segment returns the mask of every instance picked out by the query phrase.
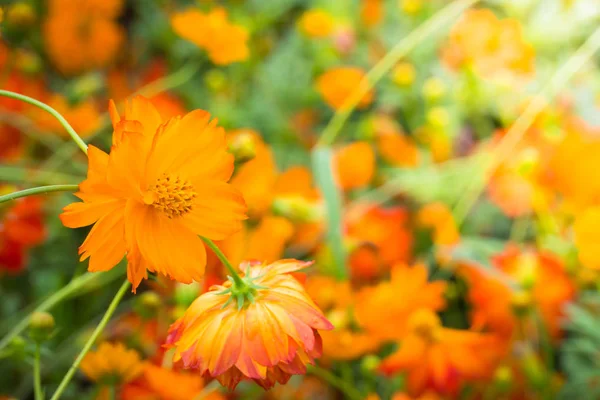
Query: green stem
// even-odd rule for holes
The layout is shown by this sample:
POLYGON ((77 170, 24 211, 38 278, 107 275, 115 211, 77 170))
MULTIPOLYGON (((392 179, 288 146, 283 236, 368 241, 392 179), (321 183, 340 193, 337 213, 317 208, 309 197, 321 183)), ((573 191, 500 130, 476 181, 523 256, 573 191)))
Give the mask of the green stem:
POLYGON ((34 386, 35 400, 43 400, 44 397, 41 384, 40 352, 41 354, 40 348, 40 344, 37 342, 36 346, 34 358, 34 366, 33 364, 34 372, 34 386))
POLYGON ((38 312, 47 311, 66 298, 79 290, 87 284, 100 277, 100 274, 89 273, 71 281, 71 282, 49 297, 18 323, 14 327, 0 342, 0 351, 4 349, 12 340, 15 337, 26 329, 33 313, 38 312))
POLYGON ((219 382, 216 380, 214 380, 202 389, 200 393, 194 397, 194 400, 202 400, 206 398, 213 392, 217 390, 220 386, 219 382))
POLYGON ((22 101, 40 108, 46 111, 56 118, 66 130, 73 140, 83 152, 87 154, 87 147, 86 143, 82 140, 66 119, 59 113, 54 109, 46 104, 30 97, 20 94, 9 91, 4 90, 0 90, 0 96, 8 97, 22 101))
POLYGON ((329 371, 321 368, 317 366, 307 365, 307 372, 320 378, 326 382, 340 390, 345 396, 345 398, 352 400, 362 400, 366 397, 347 382, 335 375, 329 371))
POLYGON ((215 254, 220 260, 227 269, 234 281, 237 286, 238 284, 240 288, 246 286, 246 284, 237 272, 232 266, 228 259, 216 245, 213 241, 207 238, 200 236, 200 237, 204 242, 215 254))
POLYGON ((27 189, 20 191, 15 192, 0 196, 0 203, 18 199, 19 198, 35 195, 63 191, 77 191, 80 187, 77 185, 50 185, 48 186, 44 186, 33 188, 27 189))
POLYGON ((122 285, 110 304, 106 312, 98 325, 86 343, 76 359, 62 380, 53 396, 52 396, 51 400, 58 400, 64 391, 74 375, 78 367, 85 356, 89 351, 110 320, 122 298, 123 298, 131 284, 126 280, 122 285))
POLYGON ((466 9, 480 0, 457 0, 442 9, 396 44, 367 74, 362 80, 356 89, 346 100, 330 121, 323 131, 318 143, 320 145, 331 145, 347 120, 365 94, 403 57, 404 57, 432 34, 455 18, 466 9))
POLYGON ((115 384, 112 384, 108 386, 108 396, 109 400, 115 400, 116 398, 116 388, 115 384))

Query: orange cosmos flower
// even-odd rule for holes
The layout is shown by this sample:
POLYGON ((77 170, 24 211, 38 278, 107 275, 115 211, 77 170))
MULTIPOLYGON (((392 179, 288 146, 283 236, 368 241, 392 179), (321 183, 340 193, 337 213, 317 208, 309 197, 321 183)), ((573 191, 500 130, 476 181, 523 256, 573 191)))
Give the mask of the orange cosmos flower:
POLYGON ((411 138, 400 133, 394 132, 378 134, 376 145, 380 156, 387 162, 395 166, 404 167, 412 167, 417 165, 419 160, 419 152, 417 146, 411 138))
POLYGON ((334 22, 332 16, 328 13, 322 10, 315 9, 306 11, 299 20, 299 27, 302 33, 307 36, 313 38, 321 38, 329 36, 332 32, 334 27, 334 22))
POLYGON ((383 0, 362 0, 361 5, 361 18, 363 22, 367 27, 371 27, 377 25, 381 20, 383 16, 383 0))
MULTIPOLYGON (((341 108, 352 94, 359 86, 365 76, 364 72, 361 68, 353 67, 337 67, 329 70, 321 75, 317 80, 317 89, 327 104, 336 110, 341 108)), ((360 100, 357 106, 359 108, 366 108, 373 100, 373 91, 371 88, 360 100)))
POLYGON ((460 239, 460 235, 455 221, 450 209, 444 203, 431 203, 420 209, 417 217, 420 225, 433 230, 433 240, 435 244, 447 246, 457 244, 460 239))
POLYGON ((85 357, 80 364, 80 368, 89 379, 95 382, 110 384, 114 384, 115 380, 120 383, 125 383, 134 379, 142 372, 142 363, 137 352, 127 348, 121 343, 116 343, 104 342, 99 345, 97 350, 87 353, 85 357))
POLYGON ((48 15, 43 28, 46 51, 51 61, 62 74, 69 75, 75 75, 96 68, 104 67, 114 60, 124 40, 125 35, 123 29, 115 22, 121 13, 122 5, 122 0, 101 1, 97 0, 51 0, 48 6, 48 15))
POLYGON ((385 340, 391 340, 396 339, 405 333, 407 329, 407 319, 415 310, 423 308, 433 311, 437 311, 445 307, 444 292, 446 288, 446 283, 442 281, 431 283, 427 281, 427 268, 421 264, 411 267, 400 265, 392 269, 390 281, 381 283, 375 286, 362 289, 357 295, 355 311, 357 322, 368 331, 385 340))
POLYGON ((335 167, 338 182, 342 189, 353 189, 368 185, 374 176, 375 170, 375 157, 374 152, 369 142, 359 141, 344 146, 337 150, 335 154, 335 167))
POLYGON ((247 45, 248 33, 245 28, 231 23, 228 19, 227 12, 224 8, 215 8, 206 14, 194 9, 189 9, 185 11, 177 13, 171 18, 173 28, 177 34, 207 51, 209 57, 213 63, 220 65, 225 65, 244 60, 248 58, 249 52, 247 45))
POLYGON ((300 283, 289 274, 307 267, 310 263, 293 260, 282 260, 265 266, 260 263, 244 262, 239 266, 247 271, 243 279, 246 285, 241 293, 237 283, 226 282, 223 286, 217 285, 197 299, 180 319, 171 326, 166 344, 175 348, 174 361, 182 361, 185 368, 197 369, 202 375, 214 377, 230 389, 234 389, 241 380, 252 379, 267 390, 277 383, 286 383, 293 374, 305 374, 307 364, 312 364, 322 353, 321 338, 317 330, 328 330, 334 328, 308 296, 300 283))
POLYGON ((407 330, 397 351, 382 361, 380 368, 385 374, 392 374, 406 370, 408 391, 413 395, 423 394, 427 389, 432 389, 439 393, 451 395, 456 395, 465 381, 472 381, 485 379, 493 373, 496 359, 494 348, 496 341, 493 337, 473 332, 444 328, 438 316, 429 309, 419 309, 412 314, 407 322, 407 330))
POLYGON ((127 254, 129 279, 135 290, 148 271, 165 274, 180 282, 188 283, 203 278, 207 252, 199 235, 220 241, 240 229, 246 208, 243 199, 237 189, 226 183, 233 171, 233 158, 227 151, 224 132, 206 111, 198 110, 164 121, 149 100, 138 95, 127 103, 125 114, 120 118, 113 103, 110 108, 114 128, 113 143, 110 155, 91 145, 88 151, 88 177, 80 186, 80 190, 76 195, 84 201, 66 206, 60 217, 65 226, 74 228, 95 224, 87 238, 80 247, 81 261, 90 258, 89 271, 103 271, 111 269, 127 254))
POLYGON ((486 77, 523 76, 528 76, 533 72, 535 52, 533 47, 524 40, 521 26, 519 21, 514 19, 499 20, 492 11, 485 9, 467 11, 464 16, 453 28, 451 32, 449 42, 444 48, 442 56, 444 62, 449 66, 454 69, 472 65, 476 71, 486 77))
MULTIPOLYGON (((124 386, 120 394, 120 400, 183 400, 196 399, 202 392, 205 386, 202 378, 196 375, 164 368, 148 363, 144 363, 142 372, 140 378, 124 386)), ((210 393, 205 393, 202 399, 207 400, 221 400, 226 397, 214 391, 210 393)))
POLYGON ((573 227, 575 235, 575 243, 578 250, 578 255, 579 259, 584 266, 596 270, 600 270, 600 246, 598 246, 598 239, 600 236, 600 207, 589 207, 578 214, 576 217, 573 227))

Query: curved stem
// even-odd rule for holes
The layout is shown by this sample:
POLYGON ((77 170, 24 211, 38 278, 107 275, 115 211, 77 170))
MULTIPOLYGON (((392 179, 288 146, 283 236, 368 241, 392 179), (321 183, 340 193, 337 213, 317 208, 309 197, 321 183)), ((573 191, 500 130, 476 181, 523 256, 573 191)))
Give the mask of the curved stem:
POLYGON ((453 19, 466 9, 480 0, 457 0, 445 7, 413 31, 393 47, 367 74, 361 81, 357 87, 335 114, 323 131, 323 132, 317 144, 323 146, 331 145, 344 124, 365 94, 403 57, 404 57, 420 43, 453 19))
POLYGON ((340 378, 329 371, 321 368, 315 365, 307 365, 307 373, 314 375, 320 378, 341 391, 345 396, 345 398, 353 400, 362 400, 366 397, 362 394, 349 383, 340 378))
POLYGON ((92 281, 101 277, 101 274, 88 273, 73 280, 68 284, 52 295, 43 302, 17 324, 14 327, 0 342, 0 351, 6 347, 11 341, 15 337, 25 330, 28 326, 32 313, 46 311, 50 309, 72 294, 75 293, 84 286, 92 281))
POLYGON ((35 400, 43 400, 43 395, 41 383, 40 352, 40 344, 37 342, 36 346, 34 358, 33 372, 34 376, 34 386, 35 400))
POLYGON ((200 237, 215 254, 220 260, 227 269, 231 275, 235 283, 241 287, 246 286, 246 284, 241 278, 237 272, 232 266, 228 259, 216 245, 213 241, 207 238, 200 236, 200 237))
POLYGON ((43 194, 54 192, 65 191, 71 191, 73 192, 79 189, 79 185, 50 185, 48 186, 43 186, 10 193, 6 195, 0 196, 0 203, 1 203, 32 195, 43 194))
POLYGON ((76 359, 62 380, 53 396, 52 396, 51 400, 55 400, 59 399, 71 380, 80 364, 108 323, 110 319, 116 310, 118 305, 130 286, 129 280, 125 280, 121 287, 113 299, 102 319, 86 343, 76 359))
POLYGON ((74 141, 83 152, 87 154, 87 145, 79 136, 66 119, 59 113, 54 109, 46 104, 30 97, 20 94, 9 91, 4 90, 0 90, 0 96, 8 97, 22 101, 40 108, 49 113, 57 119, 65 129, 74 141))

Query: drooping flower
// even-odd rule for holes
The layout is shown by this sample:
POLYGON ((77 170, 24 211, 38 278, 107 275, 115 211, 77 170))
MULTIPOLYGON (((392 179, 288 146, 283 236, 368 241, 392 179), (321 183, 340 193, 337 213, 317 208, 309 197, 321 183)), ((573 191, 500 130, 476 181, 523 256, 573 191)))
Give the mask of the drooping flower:
POLYGON ((442 326, 440 319, 435 313, 428 309, 416 309, 408 320, 406 334, 403 338, 397 351, 383 360, 380 369, 387 374, 393 374, 402 371, 407 371, 407 387, 410 394, 415 395, 423 394, 428 388, 442 394, 456 395, 465 381, 483 380, 493 373, 497 357, 494 347, 496 341, 494 337, 474 332, 446 328, 442 326))
POLYGON ((190 9, 177 13, 172 17, 171 21, 173 28, 178 35, 192 42, 201 48, 206 50, 211 61, 218 65, 226 65, 247 59, 249 55, 249 51, 247 46, 248 36, 248 32, 244 27, 231 23, 228 19, 227 11, 223 8, 216 8, 207 13, 202 13, 200 10, 190 9))
POLYGON ((299 28, 304 35, 313 38, 323 38, 328 36, 333 32, 334 24, 332 16, 328 13, 322 10, 316 9, 305 11, 298 23, 299 28))
POLYGON ((148 271, 164 274, 180 282, 189 283, 203 277, 206 260, 205 247, 198 235, 214 240, 222 240, 240 229, 246 208, 240 193, 227 182, 233 171, 233 158, 227 151, 224 132, 206 111, 198 110, 164 121, 149 100, 138 95, 127 103, 125 114, 120 118, 113 102, 110 109, 114 128, 112 148, 109 155, 91 145, 88 150, 88 178, 80 184, 80 191, 76 194, 83 202, 69 204, 60 217, 65 226, 74 228, 95 224, 87 238, 80 247, 81 261, 90 258, 89 271, 103 271, 111 269, 127 254, 129 279, 135 290, 148 271))
POLYGON ((282 260, 265 266, 257 262, 245 262, 239 266, 246 271, 243 288, 229 281, 222 285, 213 286, 210 291, 200 296, 189 308, 184 315, 171 326, 166 344, 175 348, 174 362, 182 361, 185 368, 195 369, 204 376, 214 377, 231 390, 241 381, 251 379, 266 389, 278 383, 286 383, 293 374, 305 374, 307 364, 312 364, 322 351, 319 330, 328 330, 334 328, 308 296, 301 284, 289 274, 306 267, 311 264, 295 260, 282 260))
POLYGON ((103 384, 126 383, 136 378, 142 371, 142 363, 139 354, 134 350, 128 349, 121 343, 102 342, 98 347, 96 351, 92 351, 86 354, 79 367, 90 380, 103 384))
MULTIPOLYGON (((343 107, 345 103, 355 90, 360 87, 365 76, 364 72, 361 68, 355 67, 339 67, 328 70, 317 79, 317 89, 327 104, 334 109, 338 110, 343 107)), ((369 89, 359 101, 357 107, 364 108, 373 102, 373 89, 369 89)))
POLYGON ((49 2, 47 18, 43 26, 45 44, 47 54, 52 62, 60 72, 66 75, 75 75, 92 69, 105 67, 114 60, 124 40, 124 30, 118 25, 116 19, 120 16, 123 0, 100 1, 96 0, 53 0, 49 2))
POLYGON ((404 334, 408 328, 407 323, 408 317, 417 309, 427 309, 433 311, 441 310, 445 305, 444 292, 447 284, 443 281, 435 282, 428 282, 427 277, 428 273, 426 267, 422 265, 417 265, 410 267, 403 265, 396 265, 391 272, 390 282, 382 282, 375 286, 363 288, 357 295, 355 313, 357 321, 366 331, 371 332, 382 339, 393 340, 404 334))
POLYGON ((33 196, 19 199, 5 212, 0 221, 0 269, 10 273, 17 273, 23 270, 27 262, 27 250, 31 247, 39 244, 43 242, 46 236, 46 229, 43 221, 42 198, 33 196))
POLYGON ((202 399, 209 400, 223 400, 224 396, 215 391, 208 393, 203 392, 205 385, 203 380, 200 376, 182 371, 171 370, 148 363, 144 363, 140 377, 136 379, 123 387, 119 397, 123 400, 153 400, 157 399, 164 400, 184 400, 195 399, 202 394, 202 399))

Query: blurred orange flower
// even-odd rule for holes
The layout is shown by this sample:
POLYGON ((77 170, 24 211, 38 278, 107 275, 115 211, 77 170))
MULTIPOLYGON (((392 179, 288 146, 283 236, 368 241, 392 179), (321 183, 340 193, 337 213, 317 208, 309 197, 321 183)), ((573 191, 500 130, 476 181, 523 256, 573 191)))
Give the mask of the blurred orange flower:
POLYGON ((116 19, 120 16, 123 0, 110 0, 106 1, 94 0, 50 0, 48 6, 48 13, 43 28, 46 51, 51 61, 63 75, 75 75, 92 69, 105 67, 114 60, 124 40, 124 30, 118 25, 116 19))
POLYGON ((3 215, 0 221, 0 269, 12 273, 17 273, 23 270, 27 262, 27 250, 31 247, 40 244, 45 240, 47 233, 43 219, 43 203, 41 198, 33 196, 17 199, 3 215))
POLYGON ((202 392, 205 386, 202 378, 195 374, 167 369, 148 363, 144 363, 140 378, 124 386, 120 394, 121 400, 184 400, 195 399, 201 394, 203 395, 202 399, 211 400, 221 400, 226 398, 216 391, 205 393, 202 392))
POLYGON ((395 166, 404 167, 413 167, 417 165, 419 160, 419 152, 416 145, 412 139, 400 133, 392 132, 379 134, 377 137, 377 149, 382 158, 387 162, 395 166))
POLYGON ((600 246, 598 246, 600 234, 600 207, 596 206, 585 209, 576 216, 573 227, 575 235, 575 244, 578 250, 578 255, 579 259, 584 266, 596 270, 600 270, 600 246))
POLYGON ((359 279, 373 279, 389 269, 394 263, 404 263, 408 261, 411 254, 412 242, 412 236, 408 228, 408 211, 402 207, 391 207, 385 208, 378 206, 367 206, 370 208, 358 218, 354 217, 352 209, 348 212, 346 220, 346 233, 354 248, 350 254, 349 263, 353 277, 359 279))
POLYGON ((249 52, 247 45, 248 37, 248 32, 244 27, 237 25, 231 23, 228 19, 227 11, 223 8, 218 7, 207 13, 203 13, 195 9, 190 9, 174 14, 171 19, 172 26, 176 33, 185 39, 190 41, 208 52, 208 55, 212 62, 218 65, 225 65, 244 60, 248 58, 249 52))
POLYGON ((353 189, 368 185, 374 176, 375 170, 375 157, 374 152, 371 146, 368 142, 360 141, 345 145, 337 150, 335 154, 335 169, 337 176, 337 180, 342 189, 353 189))
POLYGON ((408 319, 406 333, 397 351, 383 360, 380 369, 387 374, 392 374, 406 370, 408 391, 412 395, 422 395, 427 389, 431 389, 441 394, 452 395, 457 395, 464 381, 473 381, 489 377, 494 371, 496 356, 494 346, 496 341, 493 337, 473 332, 444 328, 438 316, 431 309, 417 309, 408 319))
POLYGON ((119 116, 113 102, 110 108, 114 131, 110 155, 93 146, 88 149, 88 178, 80 184, 80 191, 76 194, 83 202, 69 204, 60 216, 64 225, 73 228, 95 224, 88 237, 80 247, 81 261, 90 258, 89 271, 104 271, 112 268, 127 254, 129 279, 135 290, 148 271, 161 273, 186 284, 203 278, 206 261, 206 253, 199 235, 220 241, 240 229, 246 207, 240 193, 227 182, 233 171, 233 158, 227 151, 224 132, 206 111, 196 110, 184 116, 164 121, 149 100, 139 96, 128 103, 123 117, 119 116))
POLYGON ((407 330, 407 320, 414 311, 420 309, 428 309, 432 311, 438 311, 445 307, 444 292, 446 288, 446 282, 442 281, 436 282, 427 282, 427 268, 421 264, 410 267, 403 265, 397 265, 391 271, 391 277, 389 282, 382 282, 375 286, 364 288, 357 294, 355 313, 358 323, 367 331, 385 340, 393 340, 403 336, 407 330))
POLYGON ((121 343, 116 343, 104 342, 99 345, 97 350, 89 352, 81 362, 80 368, 87 377, 92 381, 106 384, 125 383, 135 379, 142 371, 142 362, 137 352, 127 348, 121 343))
POLYGON ((485 77, 525 77, 533 74, 535 53, 534 48, 524 40, 521 26, 519 21, 514 19, 498 19, 492 11, 488 9, 467 10, 462 19, 452 28, 448 44, 443 48, 442 58, 445 64, 454 69, 474 66, 475 71, 485 77))
POLYGON ((450 209, 444 203, 431 203, 421 208, 418 213, 417 218, 420 225, 433 230, 433 240, 435 244, 447 246, 457 244, 460 239, 460 233, 450 209))
POLYGON ((238 307, 231 294, 222 293, 232 284, 229 280, 223 286, 217 285, 197 299, 180 319, 171 326, 166 344, 175 348, 174 361, 182 360, 185 368, 194 368, 205 376, 213 377, 230 389, 234 389, 242 379, 252 379, 267 390, 277 382, 285 384, 293 374, 306 374, 306 365, 314 363, 315 358, 320 357, 322 350, 321 338, 317 330, 328 330, 334 328, 308 296, 301 284, 289 274, 304 268, 311 264, 294 260, 282 260, 265 266, 260 263, 244 263, 239 267, 248 271, 245 279, 251 279, 256 288, 252 300, 238 307))
MULTIPOLYGON (((93 102, 87 101, 72 106, 63 95, 55 94, 46 99, 46 103, 60 113, 71 125, 78 135, 84 138, 98 130, 100 126, 100 114, 97 108, 93 102)), ((63 137, 68 137, 68 134, 60 122, 53 116, 47 112, 38 108, 34 108, 31 112, 32 117, 40 127, 42 131, 50 132, 63 137)))
POLYGON ((334 22, 332 16, 328 13, 322 10, 317 9, 313 9, 305 12, 299 20, 299 27, 302 33, 307 36, 313 38, 321 38, 329 36, 332 32, 334 27, 334 22))
MULTIPOLYGON (((355 67, 337 67, 329 70, 322 74, 317 80, 316 87, 326 103, 332 108, 337 110, 342 108, 352 93, 360 87, 365 76, 364 72, 361 68, 355 67)), ((360 100, 357 106, 359 108, 365 108, 372 103, 374 95, 373 90, 369 89, 365 95, 360 100)))
POLYGON ((383 0, 361 0, 361 19, 365 26, 370 27, 378 24, 381 20, 383 16, 383 0))

